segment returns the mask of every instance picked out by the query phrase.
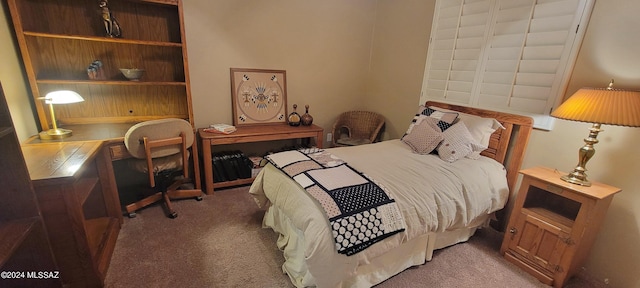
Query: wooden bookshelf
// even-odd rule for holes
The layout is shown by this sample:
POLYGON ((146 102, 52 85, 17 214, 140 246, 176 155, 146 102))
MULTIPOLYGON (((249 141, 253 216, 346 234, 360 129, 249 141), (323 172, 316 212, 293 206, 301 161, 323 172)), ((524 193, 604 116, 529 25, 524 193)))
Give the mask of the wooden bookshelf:
POLYGON ((79 93, 86 101, 67 105, 54 105, 57 123, 62 128, 69 125, 121 123, 136 123, 149 120, 172 117, 186 119, 193 125, 193 116, 181 0, 156 1, 134 0, 112 0, 108 2, 109 9, 122 28, 122 37, 116 38, 107 36, 97 1, 75 0, 8 0, 12 20, 32 94, 32 98, 42 130, 49 130, 52 126, 48 106, 39 98, 54 90, 72 90, 79 93), (119 68, 141 68, 146 70, 140 81, 129 81, 120 73, 119 68), (90 79, 86 70, 95 59, 102 62, 102 78, 90 79))

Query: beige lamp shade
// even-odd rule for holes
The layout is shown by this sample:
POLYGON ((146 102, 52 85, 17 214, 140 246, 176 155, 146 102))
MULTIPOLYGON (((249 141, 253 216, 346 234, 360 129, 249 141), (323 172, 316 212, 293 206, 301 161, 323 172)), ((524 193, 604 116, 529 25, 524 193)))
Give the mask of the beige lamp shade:
POLYGON ((607 88, 582 88, 575 93, 554 111, 550 115, 561 119, 593 123, 635 127, 640 127, 640 91, 630 91, 607 88))
POLYGON ((57 91, 49 92, 45 97, 39 98, 44 99, 46 104, 68 104, 72 103, 83 102, 84 100, 81 95, 74 91, 66 90, 61 90, 57 91))

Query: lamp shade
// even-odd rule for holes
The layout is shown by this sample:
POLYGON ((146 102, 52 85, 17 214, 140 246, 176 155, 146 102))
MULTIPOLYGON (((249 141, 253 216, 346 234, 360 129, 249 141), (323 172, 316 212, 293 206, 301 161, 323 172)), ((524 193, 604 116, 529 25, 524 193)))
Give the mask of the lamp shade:
POLYGON ((49 93, 43 98, 46 104, 66 104, 73 103, 82 102, 85 100, 78 93, 73 91, 67 90, 61 90, 55 91, 49 93))
POLYGON ((640 91, 631 91, 608 88, 581 88, 555 110, 551 114, 551 116, 562 119, 585 122, 603 124, 636 127, 640 127, 640 91))

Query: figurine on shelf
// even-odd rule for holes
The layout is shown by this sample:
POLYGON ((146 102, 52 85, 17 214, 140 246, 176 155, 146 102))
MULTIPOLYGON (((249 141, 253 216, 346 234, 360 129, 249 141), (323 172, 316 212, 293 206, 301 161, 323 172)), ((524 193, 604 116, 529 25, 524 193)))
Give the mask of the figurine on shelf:
POLYGON ((121 38, 121 27, 116 19, 110 11, 108 7, 108 0, 101 0, 99 3, 99 7, 101 8, 101 12, 106 32, 107 36, 115 38, 121 38))
POLYGON ((102 68, 103 64, 100 60, 96 60, 91 63, 87 69, 87 73, 90 80, 100 80, 104 79, 104 73, 102 68))

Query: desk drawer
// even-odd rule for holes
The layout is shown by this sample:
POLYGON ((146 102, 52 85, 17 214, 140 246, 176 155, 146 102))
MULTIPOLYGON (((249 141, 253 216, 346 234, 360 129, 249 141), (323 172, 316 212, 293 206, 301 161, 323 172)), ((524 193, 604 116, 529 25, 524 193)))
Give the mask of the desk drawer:
POLYGON ((127 150, 124 144, 123 143, 121 144, 114 144, 109 146, 109 148, 111 160, 119 160, 123 159, 130 158, 132 157, 127 150))

